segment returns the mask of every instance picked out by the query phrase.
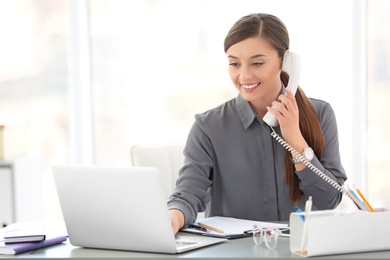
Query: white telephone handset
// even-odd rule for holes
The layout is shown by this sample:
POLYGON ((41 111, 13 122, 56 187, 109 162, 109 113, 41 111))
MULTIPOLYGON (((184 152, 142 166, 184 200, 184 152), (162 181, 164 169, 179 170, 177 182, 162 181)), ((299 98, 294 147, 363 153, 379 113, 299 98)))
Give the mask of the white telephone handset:
MULTIPOLYGON (((282 71, 286 72, 289 76, 289 79, 288 84, 286 88, 290 89, 293 94, 294 95, 295 95, 298 85, 300 73, 300 56, 297 54, 293 52, 285 52, 283 60, 282 71)), ((279 125, 278 121, 274 115, 270 112, 267 112, 265 116, 263 117, 263 121, 269 125, 275 127, 279 125)))

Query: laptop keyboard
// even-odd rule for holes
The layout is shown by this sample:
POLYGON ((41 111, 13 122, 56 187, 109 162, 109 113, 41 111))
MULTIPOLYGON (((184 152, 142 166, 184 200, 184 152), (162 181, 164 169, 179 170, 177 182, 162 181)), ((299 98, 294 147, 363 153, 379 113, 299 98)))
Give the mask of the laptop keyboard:
POLYGON ((199 242, 189 241, 182 241, 178 240, 180 241, 176 241, 176 246, 178 247, 182 247, 190 245, 196 244, 199 242))

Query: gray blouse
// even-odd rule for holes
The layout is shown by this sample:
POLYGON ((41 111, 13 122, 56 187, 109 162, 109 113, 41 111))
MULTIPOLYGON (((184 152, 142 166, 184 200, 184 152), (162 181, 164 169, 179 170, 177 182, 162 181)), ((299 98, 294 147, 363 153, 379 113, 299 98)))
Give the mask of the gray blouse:
MULTIPOLYGON (((184 165, 180 171, 176 187, 168 202, 168 208, 181 210, 185 217, 185 224, 192 223, 196 218, 198 212, 206 211, 206 216, 223 216, 262 221, 287 221, 291 212, 295 211, 297 206, 303 208, 308 196, 313 196, 313 210, 331 209, 336 207, 341 200, 342 194, 306 167, 304 170, 295 172, 299 180, 299 188, 304 194, 302 200, 296 204, 290 203, 289 198, 289 188, 285 182, 285 165, 284 158, 286 150, 270 134, 272 130, 269 126, 259 119, 248 102, 239 96, 215 108, 197 115, 190 131, 184 151, 185 159, 184 165)), ((329 103, 315 99, 310 99, 315 109, 325 137, 325 146, 321 160, 316 157, 312 160, 312 164, 341 185, 347 178, 340 160, 339 146, 337 126, 334 112, 329 103)), ((280 135, 280 127, 274 127, 275 131, 280 135)))

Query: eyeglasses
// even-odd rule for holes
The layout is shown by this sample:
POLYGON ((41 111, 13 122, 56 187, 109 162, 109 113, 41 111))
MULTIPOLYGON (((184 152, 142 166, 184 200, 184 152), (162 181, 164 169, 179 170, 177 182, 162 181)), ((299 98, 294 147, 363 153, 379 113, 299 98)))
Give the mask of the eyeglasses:
POLYGON ((266 247, 270 249, 275 249, 277 246, 278 236, 282 235, 282 231, 280 229, 276 228, 265 228, 259 227, 255 224, 253 227, 253 239, 255 244, 257 245, 261 245, 264 240, 266 247))

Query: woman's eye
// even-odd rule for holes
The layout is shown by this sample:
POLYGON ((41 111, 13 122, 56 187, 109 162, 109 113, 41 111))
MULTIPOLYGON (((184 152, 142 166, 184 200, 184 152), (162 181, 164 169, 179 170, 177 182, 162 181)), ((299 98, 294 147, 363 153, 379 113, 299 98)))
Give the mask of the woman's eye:
POLYGON ((239 64, 235 62, 231 62, 230 64, 229 62, 229 66, 235 67, 239 66, 239 64))
POLYGON ((252 66, 260 66, 264 64, 263 62, 254 62, 253 61, 252 66))

